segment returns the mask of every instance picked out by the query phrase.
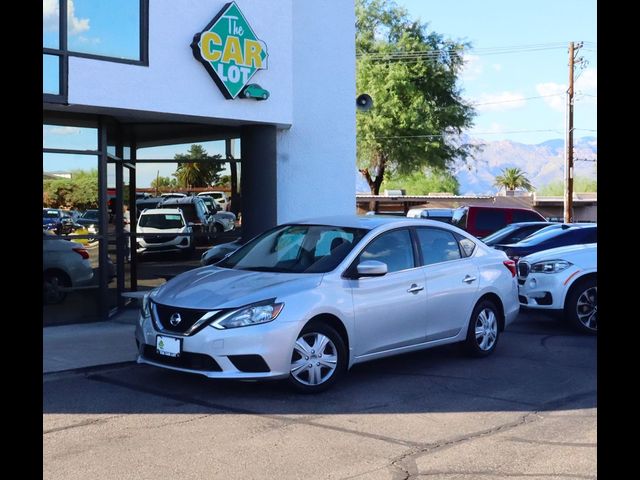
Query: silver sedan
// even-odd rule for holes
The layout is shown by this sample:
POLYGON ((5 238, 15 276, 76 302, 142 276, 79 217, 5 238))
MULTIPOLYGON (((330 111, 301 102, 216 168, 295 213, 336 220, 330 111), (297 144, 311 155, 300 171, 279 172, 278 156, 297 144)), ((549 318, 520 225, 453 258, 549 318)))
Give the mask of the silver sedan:
POLYGON ((340 216, 281 225, 253 239, 214 266, 202 267, 179 275, 145 296, 135 334, 139 349, 138 362, 215 378, 254 379, 287 379, 293 387, 304 392, 318 392, 331 386, 353 365, 374 359, 462 341, 471 355, 483 357, 494 352, 502 330, 518 315, 519 307, 515 264, 501 251, 491 249, 459 228, 438 221, 369 216, 340 216))

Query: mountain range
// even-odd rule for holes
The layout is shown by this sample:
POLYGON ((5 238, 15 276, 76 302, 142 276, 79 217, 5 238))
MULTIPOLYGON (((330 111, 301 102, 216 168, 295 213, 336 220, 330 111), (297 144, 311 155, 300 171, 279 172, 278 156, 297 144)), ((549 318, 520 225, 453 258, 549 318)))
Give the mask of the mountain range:
MULTIPOLYGON (((564 139, 553 139, 537 144, 526 144, 515 142, 509 140, 489 141, 471 138, 466 140, 473 144, 482 146, 481 151, 475 155, 475 159, 470 160, 466 163, 458 161, 454 164, 452 171, 460 183, 460 194, 465 195, 480 195, 495 194, 497 189, 493 184, 496 176, 502 173, 503 169, 515 167, 520 168, 535 187, 539 189, 546 184, 563 179, 564 171, 564 139)), ((574 139, 574 176, 596 178, 596 165, 595 161, 597 154, 597 138, 588 136, 574 139)), ((356 182, 356 192, 367 193, 371 192, 362 176, 358 172, 356 182)))

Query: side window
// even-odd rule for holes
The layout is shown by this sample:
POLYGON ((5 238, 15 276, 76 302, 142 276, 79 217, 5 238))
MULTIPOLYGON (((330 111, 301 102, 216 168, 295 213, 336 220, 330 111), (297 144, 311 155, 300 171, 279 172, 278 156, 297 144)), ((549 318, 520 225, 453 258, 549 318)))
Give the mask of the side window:
POLYGON ((444 230, 433 228, 418 228, 417 232, 419 244, 422 252, 424 263, 426 265, 453 260, 461 258, 458 242, 452 233, 444 230))
POLYGON ((479 209, 476 215, 476 230, 490 230, 494 231, 503 227, 506 223, 504 210, 496 209, 479 209))
POLYGON ((360 255, 359 262, 370 260, 376 260, 387 264, 389 273, 412 268, 415 266, 411 238, 408 230, 403 229, 385 233, 376 238, 368 244, 360 255))
POLYGON ((597 243, 597 228, 587 228, 585 232, 585 237, 583 241, 585 243, 597 243))
POLYGON ((472 255, 476 247, 476 245, 474 242, 463 236, 455 233, 456 240, 457 239, 459 244, 462 257, 468 257, 472 255))
POLYGON ((522 222, 541 221, 540 216, 535 212, 515 210, 512 217, 512 223, 522 222))

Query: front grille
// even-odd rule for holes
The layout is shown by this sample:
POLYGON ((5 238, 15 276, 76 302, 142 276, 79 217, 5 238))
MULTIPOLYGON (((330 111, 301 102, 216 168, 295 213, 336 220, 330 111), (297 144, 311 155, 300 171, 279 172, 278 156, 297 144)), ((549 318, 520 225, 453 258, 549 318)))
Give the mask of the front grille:
POLYGON ((518 268, 518 273, 520 277, 526 278, 528 275, 530 271, 530 265, 526 262, 519 261, 517 266, 518 268))
POLYGON ((188 330, 204 315, 210 311, 206 310, 182 308, 153 303, 156 319, 164 330, 182 334, 188 330), (181 321, 175 326, 170 323, 171 317, 175 314, 179 314, 181 321))
POLYGON ((143 353, 143 357, 151 361, 165 365, 192 370, 209 371, 223 371, 218 363, 210 356, 203 354, 188 352, 182 352, 179 357, 172 357, 159 354, 154 346, 150 345, 144 345, 143 353))
POLYGON ((172 241, 176 239, 177 235, 172 236, 152 235, 144 235, 143 238, 145 242, 150 244, 159 243, 163 243, 172 241))

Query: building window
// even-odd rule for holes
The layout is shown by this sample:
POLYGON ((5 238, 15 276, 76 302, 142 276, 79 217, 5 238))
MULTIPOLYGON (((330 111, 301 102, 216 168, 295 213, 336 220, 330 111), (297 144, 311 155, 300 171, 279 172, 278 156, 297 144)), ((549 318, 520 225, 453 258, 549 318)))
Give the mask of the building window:
POLYGON ((148 0, 43 0, 43 92, 47 101, 66 101, 66 93, 68 56, 72 56, 139 65, 148 65, 148 0), (54 61, 57 57, 57 67, 54 61), (52 94, 60 98, 51 97, 52 94))

